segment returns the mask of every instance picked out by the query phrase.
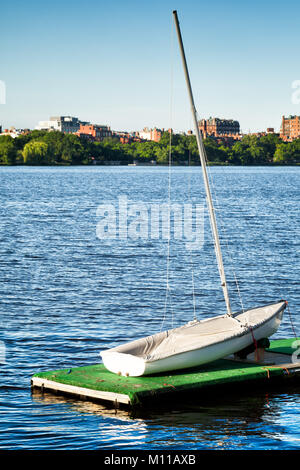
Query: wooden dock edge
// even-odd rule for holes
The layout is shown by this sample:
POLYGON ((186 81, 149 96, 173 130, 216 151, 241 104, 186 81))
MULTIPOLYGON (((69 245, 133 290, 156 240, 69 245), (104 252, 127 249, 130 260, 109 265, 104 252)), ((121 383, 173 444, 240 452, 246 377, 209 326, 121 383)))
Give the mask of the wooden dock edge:
POLYGON ((130 405, 131 401, 128 395, 111 392, 101 391, 70 385, 65 384, 61 383, 38 377, 32 377, 31 382, 32 388, 38 388, 44 391, 48 390, 52 391, 59 392, 76 396, 81 399, 84 398, 88 399, 89 398, 95 400, 112 402, 116 404, 122 403, 120 404, 130 405))

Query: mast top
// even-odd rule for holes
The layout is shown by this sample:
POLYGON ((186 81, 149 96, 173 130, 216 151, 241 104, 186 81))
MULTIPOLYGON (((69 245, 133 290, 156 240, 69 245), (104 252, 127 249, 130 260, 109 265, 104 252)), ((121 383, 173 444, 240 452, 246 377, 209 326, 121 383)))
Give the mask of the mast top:
POLYGON ((217 225, 212 199, 210 187, 206 167, 206 158, 205 151, 197 119, 196 111, 188 69, 184 49, 179 23, 176 9, 173 12, 178 39, 183 65, 184 71, 189 97, 193 118, 196 137, 199 154, 203 175, 205 189, 211 226, 214 239, 215 251, 223 293, 228 315, 232 317, 232 314, 225 273, 217 225))

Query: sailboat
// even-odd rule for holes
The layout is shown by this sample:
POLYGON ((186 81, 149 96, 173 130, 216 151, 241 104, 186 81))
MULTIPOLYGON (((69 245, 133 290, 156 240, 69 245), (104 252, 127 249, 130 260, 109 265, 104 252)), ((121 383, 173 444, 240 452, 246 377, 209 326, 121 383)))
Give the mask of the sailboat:
POLYGON ((226 308, 226 313, 203 320, 194 320, 180 327, 161 332, 100 352, 105 367, 110 371, 117 374, 127 376, 140 376, 194 367, 202 365, 241 351, 263 339, 271 336, 278 330, 287 304, 286 300, 280 300, 274 303, 234 313, 231 309, 216 219, 206 167, 206 156, 201 134, 198 126, 197 117, 178 18, 177 11, 173 11, 175 24, 190 102, 202 171, 211 226, 215 247, 215 251, 226 308))

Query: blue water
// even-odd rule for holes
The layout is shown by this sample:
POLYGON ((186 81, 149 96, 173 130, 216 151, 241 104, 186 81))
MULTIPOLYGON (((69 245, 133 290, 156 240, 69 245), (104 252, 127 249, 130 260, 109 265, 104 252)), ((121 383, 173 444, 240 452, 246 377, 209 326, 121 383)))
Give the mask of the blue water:
MULTIPOLYGON (((163 319, 166 327, 178 325, 193 318, 193 290, 192 273, 194 269, 194 295, 197 317, 202 318, 223 312, 224 308, 207 215, 204 219, 204 244, 199 250, 188 251, 185 239, 170 239, 170 275, 171 301, 165 305, 166 293, 167 240, 161 237, 99 239, 95 231, 100 219, 97 207, 105 203, 117 208, 119 196, 126 196, 130 203, 159 204, 168 201, 168 167, 47 167, 43 168, 1 167, 0 172, 0 261, 1 267, 0 290, 0 371, 0 449, 300 449, 300 388, 295 386, 282 390, 260 391, 221 396, 212 400, 194 397, 192 402, 132 414, 124 411, 115 412, 102 406, 51 395, 31 395, 30 377, 38 371, 80 366, 99 362, 99 352, 122 342, 156 332, 161 328, 163 319)), ((224 259, 234 309, 250 307, 284 298, 288 300, 295 328, 299 337, 299 240, 300 168, 228 167, 214 167, 209 169, 212 177, 219 224, 224 250, 224 259), (232 268, 239 282, 241 300, 237 291, 232 268)), ((171 196, 173 202, 203 204, 204 194, 200 168, 176 167, 171 170, 171 196)), ((292 337, 294 332, 287 312, 276 338, 292 337)))

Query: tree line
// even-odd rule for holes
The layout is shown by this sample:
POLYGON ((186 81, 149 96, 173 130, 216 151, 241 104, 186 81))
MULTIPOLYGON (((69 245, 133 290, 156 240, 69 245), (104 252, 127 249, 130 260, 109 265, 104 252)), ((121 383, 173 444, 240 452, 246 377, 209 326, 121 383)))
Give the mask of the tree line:
MULTIPOLYGON (((35 130, 27 134, 23 134, 15 138, 5 134, 0 136, 0 165, 89 165, 94 163, 103 164, 115 163, 124 164, 156 162, 158 164, 168 164, 170 157, 173 164, 184 165, 188 164, 195 165, 199 164, 199 157, 195 135, 173 134, 170 140, 170 133, 165 132, 159 142, 152 141, 123 143, 116 137, 108 138, 99 143, 73 134, 65 134, 55 130, 50 132, 35 130)), ((300 138, 289 143, 283 142, 276 134, 269 134, 260 137, 253 135, 247 135, 230 146, 218 142, 214 139, 208 138, 204 140, 204 144, 209 164, 222 165, 293 165, 300 164, 300 138)))

